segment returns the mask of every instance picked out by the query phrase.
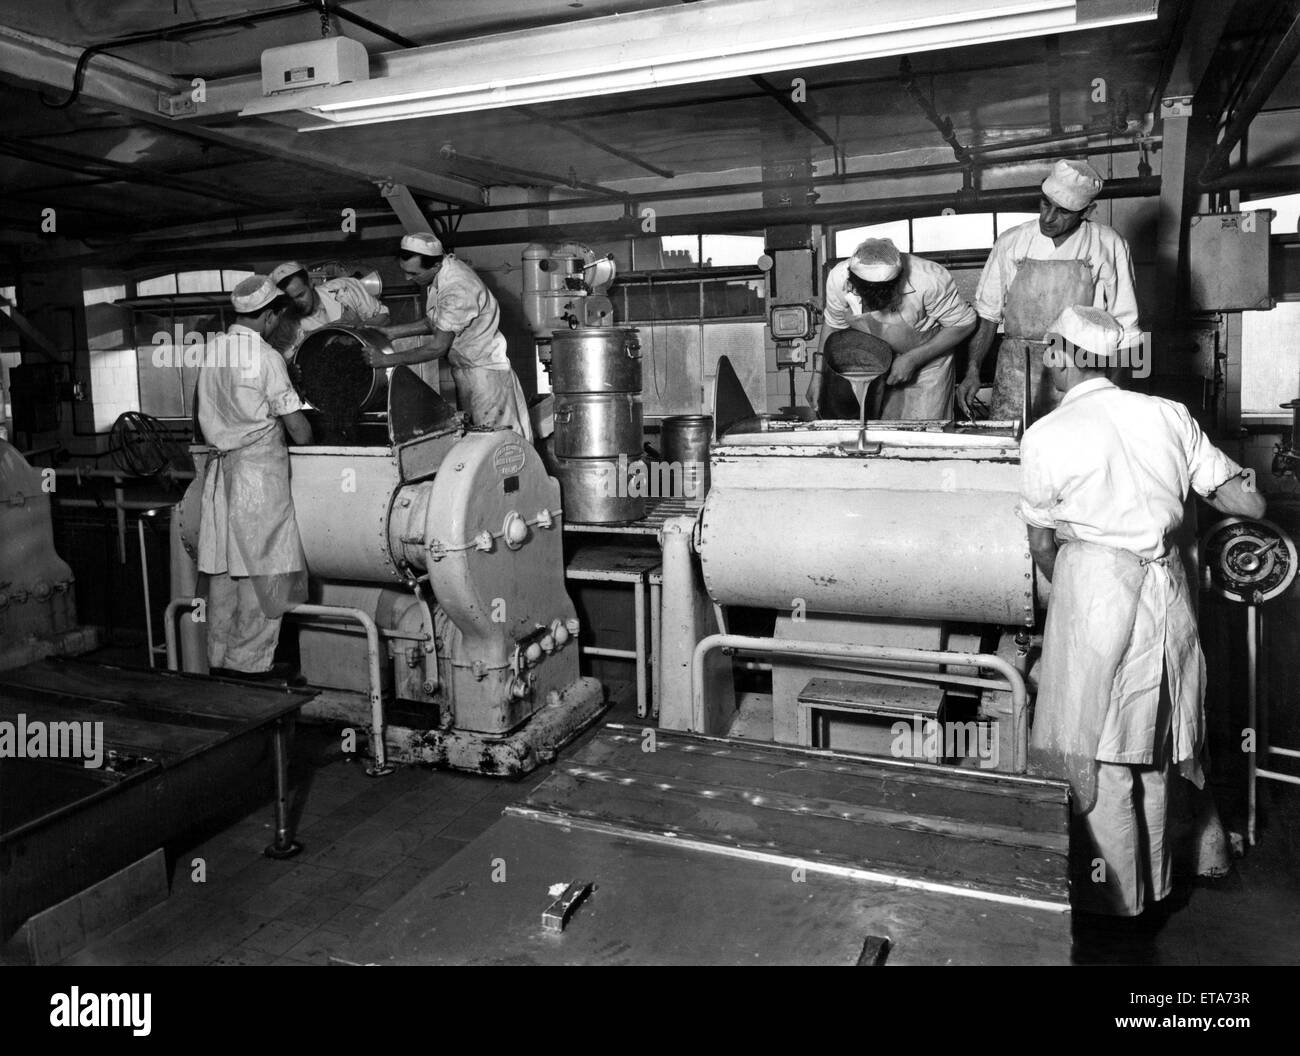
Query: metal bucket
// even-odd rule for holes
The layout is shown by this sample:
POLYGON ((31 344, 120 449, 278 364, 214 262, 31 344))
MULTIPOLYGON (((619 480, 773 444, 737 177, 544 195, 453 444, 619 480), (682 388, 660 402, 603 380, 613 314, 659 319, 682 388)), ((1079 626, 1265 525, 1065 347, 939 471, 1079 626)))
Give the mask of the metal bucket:
POLYGON ((660 450, 665 461, 681 466, 682 498, 703 500, 710 486, 710 441, 713 428, 713 418, 707 415, 684 415, 665 418, 661 425, 660 450))
POLYGON ((354 416, 366 411, 386 409, 388 381, 387 369, 372 368, 366 363, 365 353, 373 348, 390 355, 394 350, 386 335, 378 329, 333 324, 313 331, 304 338, 294 358, 294 365, 300 373, 301 395, 325 415, 354 416))
POLYGON ((642 388, 641 351, 636 329, 628 327, 605 327, 553 331, 551 347, 551 388, 554 393, 581 393, 640 392, 642 388))
POLYGON ((630 393, 611 393, 589 394, 556 393, 555 397, 554 418, 554 454, 566 458, 603 458, 626 454, 633 458, 639 455, 643 440, 642 405, 641 396, 630 393))
POLYGON ((569 523, 604 524, 623 523, 638 520, 645 516, 645 498, 647 481, 646 464, 640 457, 623 454, 613 458, 555 459, 561 490, 564 520, 569 523))

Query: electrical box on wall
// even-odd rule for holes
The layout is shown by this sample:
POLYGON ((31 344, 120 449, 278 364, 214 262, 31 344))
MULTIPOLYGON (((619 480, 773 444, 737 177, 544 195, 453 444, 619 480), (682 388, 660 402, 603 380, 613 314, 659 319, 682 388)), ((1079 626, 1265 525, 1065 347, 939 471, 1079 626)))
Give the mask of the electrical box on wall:
POLYGON ((332 36, 308 42, 267 49, 261 54, 262 84, 263 94, 267 96, 309 88, 370 80, 368 54, 361 42, 346 37, 332 36))
POLYGON ((13 409, 14 432, 30 434, 53 431, 60 425, 59 404, 72 398, 69 365, 60 363, 33 363, 16 365, 10 368, 10 391, 13 409))
POLYGON ((1197 215, 1191 218, 1189 233, 1190 289, 1192 309, 1200 311, 1249 310, 1269 310, 1275 305, 1270 292, 1269 272, 1270 228, 1274 213, 1270 209, 1244 212, 1197 215))

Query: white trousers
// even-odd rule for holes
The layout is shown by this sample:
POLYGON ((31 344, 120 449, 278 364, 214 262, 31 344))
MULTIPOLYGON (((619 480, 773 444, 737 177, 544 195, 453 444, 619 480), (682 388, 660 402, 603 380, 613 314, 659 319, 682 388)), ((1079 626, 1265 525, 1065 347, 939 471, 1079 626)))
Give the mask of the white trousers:
POLYGON ((282 619, 266 617, 250 577, 233 578, 227 574, 210 574, 207 607, 207 649, 209 665, 249 673, 262 673, 270 670, 278 641, 282 619))
POLYGON ((1170 894, 1172 875, 1172 856, 1166 840, 1168 789, 1171 772, 1165 752, 1166 760, 1163 766, 1146 766, 1101 762, 1097 763, 1097 796, 1093 810, 1075 819, 1075 833, 1072 842, 1075 854, 1072 903, 1076 910, 1126 917, 1139 915, 1147 903, 1161 900, 1170 894))

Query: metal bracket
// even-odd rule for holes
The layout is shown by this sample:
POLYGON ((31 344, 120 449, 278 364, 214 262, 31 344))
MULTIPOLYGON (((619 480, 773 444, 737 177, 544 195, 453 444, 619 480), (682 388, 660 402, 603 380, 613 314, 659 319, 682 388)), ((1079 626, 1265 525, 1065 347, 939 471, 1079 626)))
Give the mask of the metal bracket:
POLYGON ((542 915, 542 927, 548 931, 555 932, 563 932, 577 906, 590 894, 594 887, 594 881, 574 881, 568 885, 564 892, 549 905, 542 915))

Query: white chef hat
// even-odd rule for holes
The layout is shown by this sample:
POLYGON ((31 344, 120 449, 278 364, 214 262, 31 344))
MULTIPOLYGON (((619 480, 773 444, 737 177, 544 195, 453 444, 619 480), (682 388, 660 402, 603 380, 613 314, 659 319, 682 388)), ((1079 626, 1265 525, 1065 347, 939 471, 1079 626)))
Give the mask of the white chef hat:
POLYGON ((1067 159, 1058 160, 1042 186, 1042 193, 1061 208, 1076 212, 1086 208, 1096 197, 1101 190, 1103 181, 1095 169, 1086 162, 1067 159))
POLYGON ((432 232, 417 232, 403 236, 400 245, 401 250, 405 252, 416 253, 431 257, 444 256, 444 248, 439 239, 432 232))
POLYGON ((300 273, 306 274, 306 270, 298 261, 286 261, 276 266, 270 273, 270 280, 277 286, 293 275, 300 273))
POLYGON ((1113 316, 1103 310, 1083 305, 1073 305, 1065 308, 1049 329, 1049 333, 1055 333, 1076 347, 1090 353, 1103 360, 1117 361, 1124 330, 1113 316))
POLYGON ((231 302, 236 312, 247 314, 254 313, 265 307, 282 294, 270 277, 263 275, 252 275, 239 282, 231 293, 231 302))
POLYGON ((888 282, 897 277, 902 270, 901 253, 890 239, 866 239, 856 248, 849 264, 849 272, 866 282, 888 282))

